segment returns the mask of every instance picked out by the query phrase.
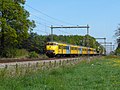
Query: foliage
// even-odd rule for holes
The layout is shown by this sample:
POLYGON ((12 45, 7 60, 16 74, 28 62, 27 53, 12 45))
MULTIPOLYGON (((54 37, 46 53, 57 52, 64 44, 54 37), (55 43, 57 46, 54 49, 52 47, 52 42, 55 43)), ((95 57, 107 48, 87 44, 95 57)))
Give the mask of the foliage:
POLYGON ((18 58, 22 57, 26 57, 28 55, 28 51, 27 51, 24 49, 11 48, 6 48, 4 51, 4 52, 6 56, 4 57, 9 58, 17 58, 20 57, 18 58))
POLYGON ((65 36, 61 35, 57 36, 57 35, 52 36, 54 37, 54 41, 67 43, 70 44, 82 46, 87 46, 95 48, 97 48, 96 44, 97 45, 99 44, 97 43, 95 38, 91 36, 87 35, 83 36, 75 35, 68 35, 70 36, 63 35, 65 36))
POLYGON ((119 25, 116 31, 115 30, 115 35, 117 39, 116 40, 118 44, 118 45, 115 51, 115 54, 120 55, 120 23, 119 25))
POLYGON ((117 38, 118 47, 120 47, 120 23, 119 25, 116 31, 115 30, 115 35, 117 38))
POLYGON ((115 54, 120 56, 120 47, 117 47, 116 51, 115 49, 115 54))
POLYGON ((28 56, 30 58, 38 58, 40 56, 34 51, 32 52, 30 52, 28 56))
MULTIPOLYGON (((98 47, 100 47, 99 49, 102 51, 104 48, 101 46, 100 45, 95 39, 94 37, 88 36, 87 35, 85 36, 72 35, 68 36, 64 35, 54 35, 53 38, 54 36, 54 41, 59 42, 70 44, 84 46, 88 46, 93 48, 97 48, 95 49, 98 50, 98 47), (87 41, 87 37, 89 40, 90 41, 87 41)), ((21 47, 27 49, 29 51, 34 51, 41 54, 45 53, 45 48, 46 42, 50 41, 50 35, 47 36, 47 35, 42 36, 44 35, 39 35, 36 33, 31 32, 27 40, 26 38, 23 42, 21 47)))
POLYGON ((15 77, 7 78, 9 77, 1 77, 0 75, 0 90, 29 90, 27 89, 32 90, 119 90, 120 88, 120 73, 119 75, 120 69, 119 63, 119 58, 109 59, 111 58, 105 59, 107 58, 101 58, 103 59, 99 59, 91 61, 90 63, 86 63, 86 61, 84 61, 77 65, 73 66, 66 66, 54 69, 47 70, 43 71, 40 71, 32 73, 26 73, 26 75, 25 76, 15 77), (115 65, 117 64, 118 66, 115 65))
POLYGON ((24 6, 25 0, 0 0, 0 11, 1 15, 0 20, 1 25, 0 26, 1 30, 0 31, 0 55, 4 57, 6 53, 4 52, 6 48, 15 48, 19 46, 23 40, 27 38, 29 36, 28 31, 33 30, 31 29, 35 27, 34 21, 31 21, 28 19, 30 15, 28 11, 25 10, 23 4, 24 6), (2 53, 3 52, 5 53, 2 53))
POLYGON ((35 33, 31 32, 28 38, 24 40, 22 44, 22 48, 24 48, 31 52, 32 51, 34 51, 41 54, 45 53, 45 45, 47 41, 47 36, 37 35, 39 34, 35 33))

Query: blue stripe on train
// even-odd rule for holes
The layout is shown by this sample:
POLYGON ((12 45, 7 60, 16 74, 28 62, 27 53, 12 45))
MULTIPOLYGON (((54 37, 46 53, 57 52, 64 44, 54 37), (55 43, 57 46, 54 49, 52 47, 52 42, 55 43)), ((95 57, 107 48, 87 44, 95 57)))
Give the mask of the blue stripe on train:
POLYGON ((81 55, 82 53, 82 48, 79 48, 80 52, 81 55))

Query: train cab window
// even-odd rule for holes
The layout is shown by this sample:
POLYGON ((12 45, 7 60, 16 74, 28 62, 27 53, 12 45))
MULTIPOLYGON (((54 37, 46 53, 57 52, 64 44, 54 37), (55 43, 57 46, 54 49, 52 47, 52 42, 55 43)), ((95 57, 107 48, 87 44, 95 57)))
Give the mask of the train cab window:
POLYGON ((47 43, 47 45, 58 45, 55 43, 47 43))

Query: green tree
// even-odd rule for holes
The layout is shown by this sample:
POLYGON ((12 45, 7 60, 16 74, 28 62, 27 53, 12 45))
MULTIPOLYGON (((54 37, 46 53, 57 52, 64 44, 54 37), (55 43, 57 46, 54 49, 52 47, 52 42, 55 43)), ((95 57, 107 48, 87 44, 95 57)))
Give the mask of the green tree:
POLYGON ((49 41, 49 36, 44 36, 36 34, 38 33, 31 32, 29 36, 26 40, 24 40, 22 44, 22 48, 24 48, 28 51, 30 52, 34 51, 40 54, 43 54, 45 51, 45 46, 47 41, 49 41))
POLYGON ((115 54, 120 55, 120 23, 116 31, 115 30, 115 34, 118 46, 117 47, 115 51, 115 54))
POLYGON ((5 56, 6 52, 5 51, 6 48, 12 48, 10 47, 15 48, 16 46, 20 46, 21 42, 28 37, 29 33, 27 32, 30 31, 35 27, 35 24, 33 20, 31 21, 27 18, 30 16, 29 12, 25 10, 23 5, 25 4, 25 0, 0 0, 0 24, 1 22, 0 29, 0 55, 5 56))
POLYGON ((120 23, 119 25, 116 31, 115 30, 115 35, 117 39, 118 46, 120 49, 120 23))

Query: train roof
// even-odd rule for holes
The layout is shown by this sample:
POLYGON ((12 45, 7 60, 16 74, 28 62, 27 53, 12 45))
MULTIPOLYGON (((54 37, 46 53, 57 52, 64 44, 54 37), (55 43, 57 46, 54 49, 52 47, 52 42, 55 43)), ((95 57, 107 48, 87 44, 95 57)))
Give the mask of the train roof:
MULTIPOLYGON (((75 47, 79 47, 86 48, 88 47, 82 46, 75 45, 64 43, 54 41, 50 41, 46 43, 52 43, 65 45, 69 45, 75 47)), ((95 49, 90 47, 89 47, 89 49, 95 49)))

